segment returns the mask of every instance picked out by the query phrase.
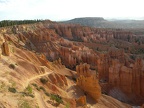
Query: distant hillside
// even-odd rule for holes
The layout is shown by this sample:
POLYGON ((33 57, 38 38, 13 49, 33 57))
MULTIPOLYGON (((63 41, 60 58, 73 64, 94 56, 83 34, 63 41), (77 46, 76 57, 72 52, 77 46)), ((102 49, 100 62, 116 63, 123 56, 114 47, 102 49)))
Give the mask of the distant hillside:
POLYGON ((115 20, 113 21, 107 20, 101 17, 86 17, 82 18, 77 18, 70 20, 62 22, 65 23, 70 23, 79 24, 85 26, 95 27, 100 28, 144 28, 144 20, 115 20))

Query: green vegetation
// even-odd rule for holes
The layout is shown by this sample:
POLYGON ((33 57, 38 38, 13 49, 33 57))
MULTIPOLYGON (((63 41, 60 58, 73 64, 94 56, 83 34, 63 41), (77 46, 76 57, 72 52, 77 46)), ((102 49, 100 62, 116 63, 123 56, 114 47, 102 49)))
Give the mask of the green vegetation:
POLYGON ((28 94, 27 92, 19 92, 22 93, 23 98, 24 96, 28 96, 33 98, 36 97, 32 94, 28 94))
MULTIPOLYGON (((32 84, 36 89, 41 90, 45 93, 45 95, 50 97, 50 98, 53 102, 54 104, 54 100, 58 105, 61 103, 63 103, 62 97, 58 95, 48 93, 44 87, 42 86, 38 87, 38 85, 34 83, 32 84)), ((30 92, 28 93, 32 93, 32 89, 29 85, 26 89, 28 91, 30 92)), ((26 93, 25 95, 27 95, 26 93)), ((67 108, 69 108, 68 106, 67 108)))
POLYGON ((48 81, 46 77, 42 77, 41 79, 40 77, 40 81, 44 84, 46 84, 48 81))
POLYGON ((17 91, 15 88, 11 87, 9 87, 8 90, 13 93, 16 93, 17 91))
POLYGON ((42 92, 46 92, 45 88, 41 86, 40 85, 40 89, 44 91, 42 92))
POLYGON ((2 20, 4 21, 0 21, 0 27, 3 27, 17 25, 26 24, 30 24, 38 22, 41 22, 43 20, 2 20))
POLYGON ((29 84, 27 88, 26 89, 26 90, 28 94, 32 94, 32 88, 29 84))
POLYGON ((14 69, 16 68, 14 64, 10 64, 9 67, 9 68, 14 69))
MULTIPOLYGON (((58 105, 61 103, 63 103, 62 97, 58 95, 48 93, 44 87, 42 86, 38 87, 38 85, 34 83, 32 85, 37 89, 42 90, 45 94, 45 95, 50 97, 51 101, 52 99, 54 104, 54 100, 58 105)), ((28 91, 30 92, 28 93, 32 93, 32 89, 29 85, 26 89, 28 91)))
POLYGON ((33 83, 32 84, 34 87, 38 87, 37 84, 33 83))
POLYGON ((24 95, 22 96, 29 96, 33 98, 34 98, 32 87, 29 85, 28 86, 24 91, 25 92, 20 92, 24 95))
POLYGON ((36 85, 38 84, 33 83, 32 85, 39 91, 40 91, 40 88, 36 85))
POLYGON ((51 95, 47 92, 45 92, 46 97, 47 96, 49 96, 51 95))
POLYGON ((57 102, 58 104, 63 103, 63 101, 61 97, 61 96, 53 94, 51 94, 50 97, 50 99, 57 102))
POLYGON ((70 108, 70 104, 68 102, 65 106, 65 108, 70 108))
POLYGON ((38 85, 34 83, 32 84, 38 91, 43 90, 43 92, 44 92, 46 96, 50 96, 51 95, 47 92, 46 92, 45 88, 41 86, 40 87, 36 86, 38 85))

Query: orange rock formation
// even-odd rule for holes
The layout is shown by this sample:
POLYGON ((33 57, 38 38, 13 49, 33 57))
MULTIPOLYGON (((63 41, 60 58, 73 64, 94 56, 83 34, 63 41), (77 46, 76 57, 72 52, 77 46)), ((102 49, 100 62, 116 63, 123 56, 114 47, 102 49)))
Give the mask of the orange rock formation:
POLYGON ((2 54, 6 56, 9 56, 10 54, 10 52, 9 47, 7 42, 4 42, 1 47, 2 47, 2 54))
POLYGON ((78 105, 83 106, 87 104, 86 100, 86 96, 83 96, 79 97, 76 101, 78 105))
MULTIPOLYGON (((9 41, 13 43, 17 47, 22 49, 29 50, 35 52, 39 55, 44 54, 38 57, 33 64, 43 65, 49 68, 52 68, 47 60, 52 61, 56 60, 61 57, 61 63, 72 70, 76 70, 78 75, 78 79, 77 84, 86 92, 92 96, 96 101, 100 97, 101 93, 100 86, 99 88, 98 80, 100 80, 103 91, 109 94, 114 89, 118 90, 122 92, 126 95, 133 97, 141 96, 143 99, 144 95, 144 85, 143 87, 144 79, 144 67, 143 60, 139 59, 135 60, 134 58, 140 51, 140 55, 137 56, 143 58, 143 50, 144 38, 136 35, 126 30, 99 29, 97 28, 84 27, 79 25, 55 23, 47 21, 37 24, 29 25, 15 26, 13 29, 16 34, 12 34, 11 28, 4 29, 0 29, 3 34, 5 41, 9 41), (99 75, 99 79, 96 78, 91 71, 92 69, 96 69, 99 75), (79 63, 88 63, 83 65, 79 63), (137 52, 134 54, 132 53, 137 52)), ((54 81, 56 86, 58 84, 63 86, 67 85, 65 78, 59 75, 52 75, 50 80, 54 81), (59 81, 56 80, 59 79, 59 81)), ((2 46, 3 50, 3 54, 7 55, 11 54, 9 52, 8 44, 4 43, 2 46)), ((30 55, 33 58, 32 54, 28 53, 21 53, 21 51, 16 50, 16 52, 22 54, 24 58, 30 62, 31 58, 26 55, 30 55)), ((38 73, 39 68, 34 68, 36 69, 31 70, 34 74, 35 70, 38 73)), ((22 66, 25 62, 19 61, 18 63, 22 66)))
POLYGON ((77 85, 84 90, 84 92, 88 94, 93 97, 96 101, 100 98, 101 94, 101 89, 99 85, 99 81, 97 77, 96 78, 96 74, 95 76, 91 74, 90 73, 89 67, 91 67, 87 64, 84 64, 82 65, 83 64, 77 66, 77 72, 78 76, 77 81, 77 85))

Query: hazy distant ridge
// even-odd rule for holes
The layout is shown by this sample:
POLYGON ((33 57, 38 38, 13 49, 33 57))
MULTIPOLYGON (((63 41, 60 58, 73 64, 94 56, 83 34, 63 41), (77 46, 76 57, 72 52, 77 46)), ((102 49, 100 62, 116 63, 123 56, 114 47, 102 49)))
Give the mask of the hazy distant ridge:
POLYGON ((107 20, 101 17, 85 17, 83 18, 77 18, 70 20, 62 22, 65 23, 71 23, 78 24, 86 26, 101 28, 144 28, 144 20, 112 20, 114 21, 107 20))

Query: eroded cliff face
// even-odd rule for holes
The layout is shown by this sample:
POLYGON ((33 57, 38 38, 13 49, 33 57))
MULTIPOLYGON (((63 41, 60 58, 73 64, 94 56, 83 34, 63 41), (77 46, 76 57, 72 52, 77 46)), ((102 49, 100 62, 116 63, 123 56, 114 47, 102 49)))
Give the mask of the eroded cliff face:
MULTIPOLYGON (((48 59, 52 61, 57 59, 61 57, 63 64, 72 69, 75 68, 76 65, 81 63, 81 62, 90 64, 91 68, 95 69, 97 62, 96 62, 99 57, 97 56, 98 54, 94 50, 98 51, 103 49, 104 51, 109 50, 109 49, 112 44, 117 44, 110 41, 113 40, 118 39, 127 41, 128 36, 134 40, 136 36, 129 32, 123 31, 115 31, 102 29, 98 29, 86 27, 81 27, 83 26, 69 24, 67 25, 55 23, 45 22, 46 23, 41 23, 31 26, 18 26, 16 30, 17 31, 15 35, 18 37, 18 41, 23 45, 21 42, 23 42, 25 47, 31 50, 34 50, 47 56, 48 59), (105 44, 108 42, 109 46, 105 44), (91 48, 93 49, 88 49, 91 48)), ((122 43, 118 43, 118 47, 127 48, 126 46, 122 46, 122 43)), ((12 41, 11 37, 5 35, 5 38, 12 41)), ((130 47, 128 50, 132 50, 130 47)), ((102 54, 98 55, 101 56, 101 55, 102 54)))
POLYGON ((93 74, 89 71, 92 71, 88 68, 90 68, 90 65, 86 64, 82 64, 80 65, 79 65, 76 67, 78 76, 77 80, 77 84, 80 88, 84 90, 85 93, 90 95, 92 97, 97 101, 101 96, 101 89, 99 85, 99 80, 97 75, 95 74, 93 74))
POLYGON ((10 52, 9 47, 7 42, 4 42, 1 47, 2 49, 2 54, 8 56, 10 55, 10 52))
POLYGON ((16 108, 27 107, 36 108, 34 107, 48 108, 46 107, 55 108, 56 106, 60 107, 64 107, 68 104, 69 108, 76 108, 76 103, 75 99, 71 98, 66 91, 67 88, 72 85, 70 80, 66 78, 65 74, 59 74, 59 71, 55 71, 56 69, 55 64, 59 69, 63 68, 63 71, 68 70, 61 63, 61 59, 59 59, 53 62, 48 61, 44 55, 45 54, 38 54, 29 50, 24 47, 24 43, 16 40, 18 40, 18 39, 10 34, 6 34, 8 35, 0 35, 0 57, 1 55, 0 62, 0 87, 1 85, 0 92, 0 97, 4 97, 0 99, 0 107, 7 108, 16 108), (59 99, 60 103, 55 101, 55 102, 50 101, 53 95, 53 99, 59 99))
MULTIPOLYGON (((132 98, 135 100, 139 97, 143 97, 143 85, 141 84, 143 81, 143 61, 142 59, 138 59, 135 61, 132 60, 128 57, 126 55, 123 50, 115 49, 111 49, 113 50, 109 50, 109 52, 100 56, 100 59, 98 59, 98 70, 99 74, 100 84, 102 88, 102 92, 103 92, 112 96, 120 100, 126 101, 132 101, 131 97, 132 98)), ((134 102, 137 103, 137 101, 134 102)))
MULTIPOLYGON (((16 26, 14 29, 13 27, 6 29, 2 28, 0 30, 3 34, 5 41, 9 41, 17 47, 20 48, 32 51, 38 54, 42 53, 41 57, 38 58, 41 64, 53 69, 46 60, 54 61, 60 58, 63 65, 69 68, 77 71, 78 75, 78 84, 83 90, 87 92, 96 100, 101 96, 101 91, 105 93, 110 94, 116 90, 123 93, 127 97, 131 96, 131 94, 137 96, 144 96, 144 88, 143 84, 144 80, 143 69, 143 59, 136 60, 133 58, 137 53, 141 53, 143 48, 144 38, 142 37, 138 37, 132 33, 128 31, 121 30, 103 29, 84 27, 79 25, 67 24, 67 25, 59 23, 49 22, 45 22, 36 24, 16 26), (93 72, 90 71, 96 69, 98 76, 98 78, 93 77, 93 72), (100 91, 99 83, 98 85, 99 80, 102 88, 100 91), (87 63, 87 65, 80 65, 80 63, 87 63), (88 85, 84 85, 85 83, 89 83, 88 85), (87 88, 91 88, 90 92, 87 88), (91 92, 94 90, 99 92, 91 92), (137 51, 137 50, 138 48, 141 48, 137 51), (92 85, 96 84, 96 86, 92 85)), ((53 75, 51 76, 56 83, 59 78, 61 84, 63 88, 66 84, 63 83, 61 76, 53 75)), ((31 60, 24 53, 23 55, 29 60, 31 60)))
POLYGON ((144 88, 143 90, 143 85, 141 84, 143 81, 143 71, 144 73, 143 66, 143 61, 140 59, 138 59, 134 64, 130 64, 131 67, 127 67, 123 64, 122 64, 117 60, 113 60, 113 64, 112 65, 109 69, 109 83, 111 87, 111 89, 116 87, 120 89, 124 93, 129 96, 133 97, 135 96, 142 97, 144 96, 143 92, 144 88))

